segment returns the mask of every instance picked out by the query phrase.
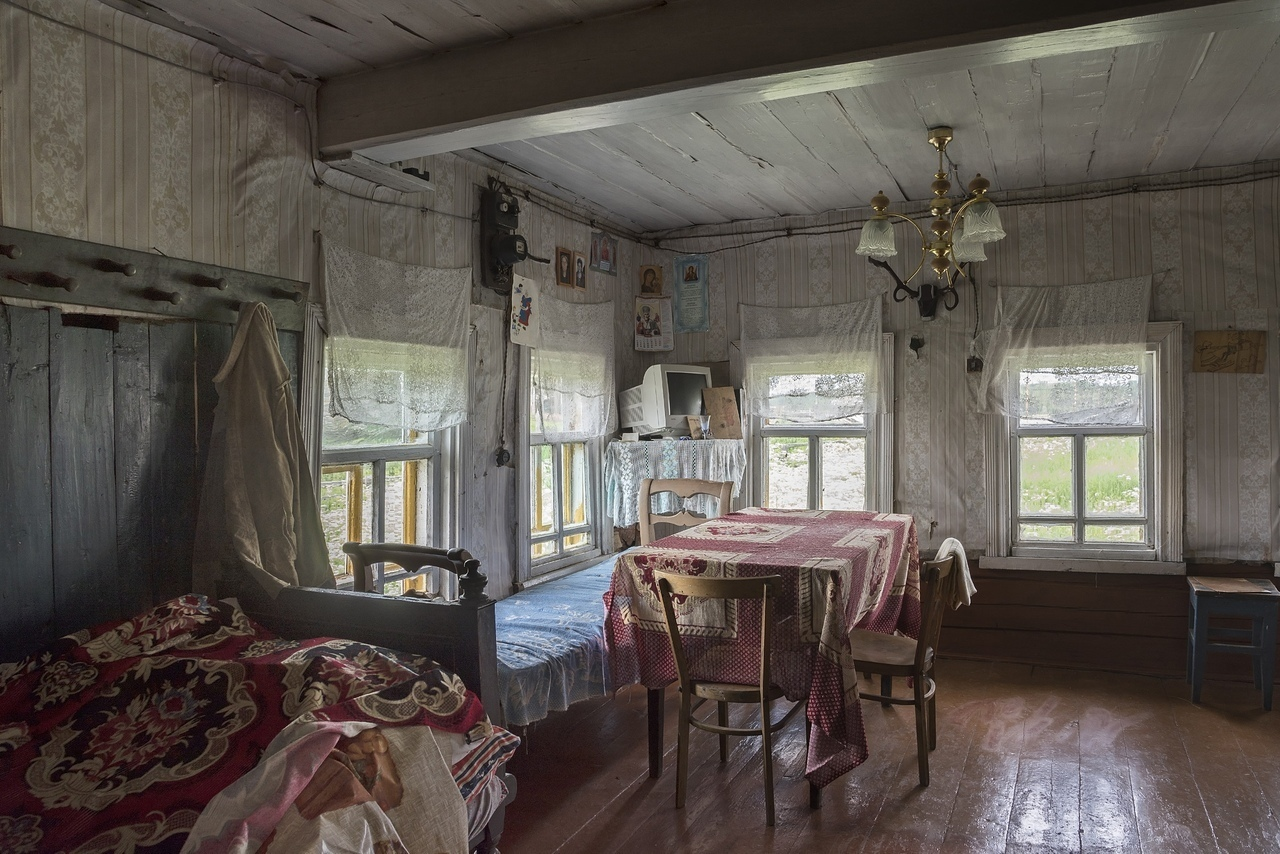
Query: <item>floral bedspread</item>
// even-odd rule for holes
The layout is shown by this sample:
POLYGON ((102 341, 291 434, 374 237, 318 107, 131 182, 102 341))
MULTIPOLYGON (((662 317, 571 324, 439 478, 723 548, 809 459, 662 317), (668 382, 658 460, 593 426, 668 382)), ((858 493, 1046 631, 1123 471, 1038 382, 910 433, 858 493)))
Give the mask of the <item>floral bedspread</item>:
MULTIPOLYGON (((422 725, 460 735, 488 725, 478 698, 453 674, 426 660, 347 640, 323 638, 292 642, 272 635, 231 604, 193 595, 176 598, 132 619, 98 626, 63 638, 21 662, 0 665, 0 852, 179 851, 207 803, 256 766, 270 743, 293 721, 340 724, 351 734, 372 724, 383 728, 422 725)), ((488 750, 488 769, 509 757, 519 740, 506 733, 501 748, 488 750)), ((481 768, 468 762, 453 770, 460 788, 473 788, 481 768)))

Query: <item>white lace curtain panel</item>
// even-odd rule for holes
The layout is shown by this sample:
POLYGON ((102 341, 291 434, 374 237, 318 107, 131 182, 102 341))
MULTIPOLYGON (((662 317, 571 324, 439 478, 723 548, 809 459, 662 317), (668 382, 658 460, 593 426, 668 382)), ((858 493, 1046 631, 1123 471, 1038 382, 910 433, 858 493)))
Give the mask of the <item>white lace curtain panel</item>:
POLYGON ((613 370, 614 350, 614 302, 587 304, 565 302, 542 292, 539 297, 541 345, 531 350, 531 378, 534 427, 547 442, 586 441, 612 432, 616 425, 615 383, 613 370))
POLYGON ((745 410, 758 418, 795 423, 815 424, 844 421, 878 411, 881 402, 879 391, 882 298, 834 305, 793 308, 741 305, 741 344, 745 389, 745 410))
POLYGON ((1116 388, 1123 386, 1122 375, 1130 373, 1141 363, 1146 349, 1146 327, 1150 306, 1151 278, 1147 276, 1111 281, 1060 286, 1001 287, 998 297, 995 326, 981 337, 985 365, 977 403, 980 411, 1018 416, 1019 399, 1012 389, 1012 380, 1020 371, 1033 370, 1062 377, 1088 368, 1100 378, 1091 382, 1095 413, 1077 412, 1072 417, 1094 423, 1131 423, 1134 413, 1108 412, 1105 373, 1116 373, 1116 388))
POLYGON ((425 431, 443 429, 465 420, 467 408, 467 345, 470 323, 471 269, 442 269, 403 264, 371 256, 325 240, 323 244, 328 342, 328 377, 331 413, 354 422, 425 431))

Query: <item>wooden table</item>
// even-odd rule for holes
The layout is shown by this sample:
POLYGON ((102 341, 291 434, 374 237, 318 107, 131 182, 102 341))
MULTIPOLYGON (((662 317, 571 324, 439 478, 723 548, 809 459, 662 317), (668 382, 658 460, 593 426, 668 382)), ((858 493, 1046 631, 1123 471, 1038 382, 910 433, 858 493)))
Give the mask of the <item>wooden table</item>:
MULTIPOLYGON (((662 774, 663 689, 675 679, 674 664, 653 574, 654 570, 720 577, 782 575, 783 585, 775 604, 775 627, 771 658, 774 679, 790 700, 808 699, 807 716, 811 727, 805 777, 820 788, 864 761, 868 753, 847 631, 852 627, 917 636, 920 627, 919 560, 915 524, 911 516, 849 511, 786 511, 752 508, 718 518, 620 555, 606 599, 605 631, 614 686, 638 681, 649 689, 650 776, 662 774)), ((758 679, 759 628, 718 603, 709 603, 684 617, 695 645, 701 637, 718 646, 717 654, 703 656, 705 672, 695 672, 695 678, 752 683, 758 679)))

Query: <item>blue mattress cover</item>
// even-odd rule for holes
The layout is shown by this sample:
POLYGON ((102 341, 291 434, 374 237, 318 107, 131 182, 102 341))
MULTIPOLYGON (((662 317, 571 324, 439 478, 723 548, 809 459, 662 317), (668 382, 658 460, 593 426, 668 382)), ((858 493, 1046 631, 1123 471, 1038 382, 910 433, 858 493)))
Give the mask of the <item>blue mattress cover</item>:
POLYGON ((549 711, 562 711, 575 702, 608 694, 608 673, 603 631, 605 611, 602 597, 608 589, 616 556, 611 555, 598 563, 555 581, 543 583, 495 603, 499 687, 507 726, 524 726, 546 717, 549 711))

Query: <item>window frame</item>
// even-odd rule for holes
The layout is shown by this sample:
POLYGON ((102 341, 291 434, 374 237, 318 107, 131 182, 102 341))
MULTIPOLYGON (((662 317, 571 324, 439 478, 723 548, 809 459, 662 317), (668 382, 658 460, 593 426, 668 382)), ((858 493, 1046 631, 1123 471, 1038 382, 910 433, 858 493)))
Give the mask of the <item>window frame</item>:
MULTIPOLYGON (((1147 348, 1152 364, 1147 391, 1150 410, 1148 422, 1151 438, 1145 463, 1149 480, 1145 503, 1151 539, 1150 545, 1053 543, 1031 545, 1016 542, 1017 512, 1016 436, 1038 433, 1052 435, 1120 434, 1137 431, 1126 428, 1024 428, 1020 431, 1012 417, 994 414, 987 417, 986 485, 988 514, 988 549, 982 565, 988 568, 1040 569, 1173 574, 1183 571, 1183 451, 1182 324, 1178 322, 1147 323, 1147 348)), ((1077 506, 1084 501, 1081 486, 1083 465, 1075 473, 1077 506)), ((1080 524, 1090 524, 1081 507, 1080 524)))
MULTIPOLYGON (((769 437, 807 437, 809 441, 809 509, 818 509, 821 499, 822 468, 821 443, 822 438, 861 437, 866 439, 866 481, 864 488, 867 512, 892 512, 893 430, 893 406, 882 405, 879 412, 867 415, 862 426, 766 426, 757 415, 748 419, 748 446, 751 452, 749 461, 752 503, 763 507, 765 495, 765 464, 768 457, 766 446, 769 437)), ((894 339, 893 333, 882 333, 878 384, 880 400, 887 403, 892 400, 894 339)))
POLYGON ((563 499, 561 463, 564 445, 577 443, 547 442, 541 433, 533 433, 530 407, 532 386, 530 349, 522 346, 520 356, 520 377, 519 414, 518 467, 519 475, 517 479, 519 514, 516 577, 514 584, 517 591, 529 585, 564 575, 612 550, 605 548, 603 493, 602 485, 604 437, 582 440, 585 450, 587 467, 586 502, 590 515, 586 522, 566 530, 561 506, 556 508, 556 525, 553 533, 536 536, 537 541, 560 540, 556 554, 535 560, 532 555, 535 536, 532 531, 531 505, 533 481, 532 472, 532 451, 534 447, 550 445, 556 464, 552 466, 557 500, 563 499), (563 547, 563 538, 590 533, 590 543, 566 551, 563 547))

